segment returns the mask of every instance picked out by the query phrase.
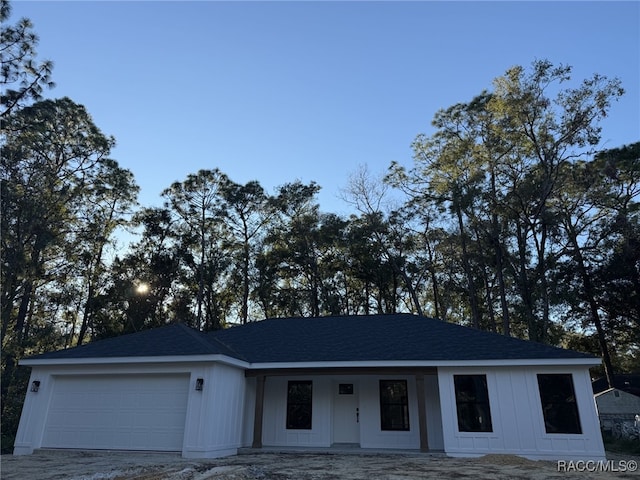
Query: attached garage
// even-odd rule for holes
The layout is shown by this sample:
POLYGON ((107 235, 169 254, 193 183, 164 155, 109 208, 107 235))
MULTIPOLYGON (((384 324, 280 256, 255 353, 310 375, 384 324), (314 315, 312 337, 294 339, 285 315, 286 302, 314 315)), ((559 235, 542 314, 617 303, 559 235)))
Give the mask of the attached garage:
POLYGON ((42 446, 49 448, 70 448, 167 451, 182 451, 189 386, 189 374, 157 374, 153 375, 83 375, 53 376, 53 391, 44 429, 42 446))

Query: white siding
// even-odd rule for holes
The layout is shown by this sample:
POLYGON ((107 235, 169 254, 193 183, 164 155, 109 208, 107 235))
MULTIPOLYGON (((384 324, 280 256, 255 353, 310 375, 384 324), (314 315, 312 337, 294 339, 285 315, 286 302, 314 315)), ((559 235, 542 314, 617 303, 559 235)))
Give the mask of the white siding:
POLYGON ((605 458, 603 445, 592 398, 588 369, 579 367, 520 367, 448 368, 440 367, 438 371, 445 453, 455 456, 470 456, 494 453, 519 455, 534 459, 593 459, 600 460, 605 458), (572 373, 583 434, 546 434, 536 375, 540 373, 572 373), (493 432, 458 432, 453 374, 486 374, 491 409, 493 432))
POLYGON ((29 381, 14 445, 14 455, 23 455, 33 453, 34 449, 41 447, 45 424, 48 412, 48 408, 53 392, 53 380, 50 373, 37 368, 33 368, 29 381), (39 391, 37 393, 29 391, 31 385, 34 380, 40 381, 39 391))
MULTIPOLYGON (((358 391, 360 419, 360 448, 393 449, 420 449, 419 428, 415 377, 404 375, 377 376, 371 375, 342 377, 338 376, 308 376, 267 377, 265 383, 265 391, 262 441, 264 446, 315 447, 329 447, 332 443, 333 388, 337 382, 356 382, 358 391), (408 389, 410 431, 385 431, 381 430, 379 382, 382 379, 406 380, 408 389), (289 380, 309 380, 313 381, 312 426, 311 430, 286 430, 287 385, 289 380)), ((427 417, 430 449, 443 450, 442 425, 438 400, 437 380, 435 376, 425 376, 425 385, 427 405, 427 417)), ((244 444, 251 443, 246 432, 244 444)), ((254 406, 247 406, 246 411, 254 406)))
MULTIPOLYGON (((210 458, 237 453, 242 438, 246 382, 243 369, 216 363, 112 365, 33 367, 29 385, 34 380, 41 381, 39 392, 27 392, 15 444, 14 455, 29 454, 35 449, 45 446, 62 446, 59 442, 52 439, 52 432, 45 429, 45 424, 51 412, 56 415, 55 379, 64 382, 79 375, 89 378, 103 375, 112 378, 138 378, 138 393, 145 396, 145 385, 149 385, 148 379, 166 376, 183 378, 183 385, 179 389, 186 400, 186 415, 182 409, 181 444, 172 443, 170 448, 180 450, 185 457, 210 458), (195 391, 195 385, 198 378, 204 379, 203 391, 195 391)), ((147 443, 120 445, 113 448, 124 449, 157 449, 152 438, 147 443)), ((73 445, 69 444, 64 446, 78 448, 95 448, 90 441, 83 441, 73 445)), ((127 387, 135 397, 134 386, 129 383, 127 387)), ((108 388, 104 393, 110 395, 108 388)), ((122 388, 116 386, 116 391, 122 388)))
POLYGON ((425 392, 426 414, 429 451, 440 451, 444 450, 444 444, 442 418, 437 375, 425 375, 425 392))
POLYGON ((392 375, 388 376, 363 376, 361 382, 361 444, 361 448, 416 449, 420 449, 418 414, 415 377, 403 375, 392 375), (407 380, 410 431, 385 431, 381 430, 380 397, 379 383, 380 379, 393 380, 407 380))
POLYGON ((228 455, 237 453, 237 449, 242 445, 242 438, 245 386, 244 370, 221 364, 215 364, 204 368, 193 370, 192 375, 193 394, 191 400, 187 428, 185 432, 185 446, 182 455, 189 458, 210 458, 228 455), (197 378, 204 378, 203 391, 195 391, 195 382, 197 378))
POLYGON ((331 387, 331 378, 327 376, 310 376, 282 377, 267 377, 265 383, 264 409, 263 420, 263 446, 292 446, 329 447, 331 443, 330 419, 331 405, 330 399, 331 387), (291 430, 286 428, 287 388, 289 380, 309 380, 313 381, 312 392, 312 428, 308 430, 291 430))
POLYGON ((241 445, 244 447, 251 447, 253 442, 253 435, 255 412, 256 390, 257 381, 255 377, 247 377, 245 381, 244 418, 243 422, 242 439, 241 445))
MULTIPOLYGON (((514 367, 485 366, 481 367, 438 367, 438 375, 425 375, 425 396, 428 438, 430 450, 443 450, 451 456, 474 456, 492 453, 514 454, 536 459, 604 459, 604 452, 587 367, 522 366, 514 367), (549 434, 545 432, 536 377, 537 373, 569 373, 573 375, 582 430, 580 435, 549 434), (493 433, 458 432, 453 379, 453 374, 486 374, 491 405, 493 433)), ((27 392, 14 449, 14 454, 27 454, 44 445, 62 445, 52 437, 53 430, 44 428, 48 418, 53 419, 60 402, 55 396, 54 381, 80 375, 93 378, 101 375, 140 378, 141 395, 151 383, 145 381, 163 375, 185 379, 186 393, 183 386, 177 387, 187 398, 182 449, 183 456, 205 458, 234 454, 238 447, 251 445, 253 437, 253 419, 255 404, 255 378, 245 378, 243 368, 205 361, 188 363, 96 365, 80 366, 34 366, 29 384, 34 380, 40 381, 39 392, 27 392), (197 378, 204 379, 204 389, 196 392, 195 385, 197 378)), ((266 377, 265 388, 262 443, 266 446, 293 446, 328 447, 332 444, 334 387, 336 381, 357 382, 360 418, 360 444, 362 448, 419 449, 419 428, 415 377, 410 375, 368 375, 344 377, 325 375, 303 375, 292 377, 266 377), (408 380, 410 431, 382 431, 380 425, 379 379, 408 380), (313 384, 313 417, 311 430, 286 430, 287 384, 289 380, 311 380, 313 384)), ((84 448, 91 448, 91 441, 83 442, 84 448)), ((141 446, 156 448, 152 441, 141 446)), ((171 448, 178 448, 175 435, 171 448)), ((121 448, 137 448, 132 445, 121 448)))

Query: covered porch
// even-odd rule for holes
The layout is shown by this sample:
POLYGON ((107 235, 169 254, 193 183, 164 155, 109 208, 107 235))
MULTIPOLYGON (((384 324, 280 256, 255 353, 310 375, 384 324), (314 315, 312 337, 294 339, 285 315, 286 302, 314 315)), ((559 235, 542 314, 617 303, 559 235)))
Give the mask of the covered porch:
POLYGON ((411 454, 440 453, 444 451, 443 434, 437 371, 435 367, 400 367, 275 368, 249 369, 245 373, 248 383, 248 412, 253 418, 252 427, 245 430, 245 451, 272 451, 276 452, 291 451, 362 454, 380 452, 391 452, 411 454), (296 397, 296 392, 302 388, 307 392, 307 400, 296 397))

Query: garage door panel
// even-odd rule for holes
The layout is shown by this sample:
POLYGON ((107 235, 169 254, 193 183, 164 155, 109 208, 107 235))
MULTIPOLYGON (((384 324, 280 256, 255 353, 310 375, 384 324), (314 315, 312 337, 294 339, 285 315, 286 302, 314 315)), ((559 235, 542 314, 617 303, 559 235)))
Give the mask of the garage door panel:
POLYGON ((189 382, 189 375, 156 375, 150 376, 132 375, 128 376, 82 376, 56 377, 43 439, 43 447, 56 448, 122 449, 177 451, 182 450, 189 382))

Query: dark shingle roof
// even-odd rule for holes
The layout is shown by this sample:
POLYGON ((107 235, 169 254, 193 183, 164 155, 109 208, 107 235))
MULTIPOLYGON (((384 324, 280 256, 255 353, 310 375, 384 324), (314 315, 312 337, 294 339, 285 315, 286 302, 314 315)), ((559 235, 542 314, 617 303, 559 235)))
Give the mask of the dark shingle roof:
POLYGON ((126 357, 199 355, 222 354, 234 357, 239 356, 227 347, 216 341, 211 341, 205 334, 181 324, 172 324, 166 326, 97 341, 73 348, 46 353, 28 358, 31 359, 100 358, 126 357))
POLYGON ((571 359, 594 358, 586 354, 504 336, 410 314, 270 319, 208 333, 202 333, 182 325, 174 325, 95 342, 76 348, 43 354, 32 358, 40 359, 217 354, 223 354, 253 363, 369 361, 463 361, 484 360, 571 359))
MULTIPOLYGON (((615 374, 613 380, 613 387, 635 395, 640 397, 640 374, 636 373, 637 374, 615 374)), ((609 389, 606 377, 601 377, 592 382, 593 393, 595 394, 600 393, 609 389)))
POLYGON ((465 327, 429 318, 406 314, 270 319, 208 334, 256 363, 271 362, 362 361, 386 361, 399 360, 422 361, 519 359, 543 359, 594 358, 590 355, 465 327))

